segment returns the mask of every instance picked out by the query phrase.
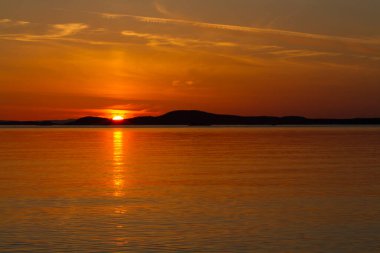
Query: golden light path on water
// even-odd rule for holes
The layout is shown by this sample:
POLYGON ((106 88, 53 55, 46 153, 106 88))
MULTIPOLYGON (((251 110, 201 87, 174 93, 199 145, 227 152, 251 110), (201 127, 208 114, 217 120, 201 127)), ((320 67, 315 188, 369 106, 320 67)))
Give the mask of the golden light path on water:
MULTIPOLYGON (((125 168, 124 145, 124 135, 123 131, 119 129, 115 129, 113 132, 113 140, 112 138, 113 144, 113 188, 114 186, 113 196, 116 198, 120 198, 125 196, 125 172, 126 174, 125 168)), ((128 240, 124 233, 122 233, 124 226, 122 222, 114 222, 114 228, 119 231, 113 240, 114 244, 118 247, 124 246, 124 245, 128 244, 128 240)), ((123 218, 127 211, 125 207, 121 205, 115 206, 114 213, 115 217, 123 218)))
POLYGON ((120 197, 124 196, 125 179, 124 172, 125 174, 124 167, 124 153, 123 149, 124 143, 124 135, 122 130, 114 130, 113 135, 113 174, 114 194, 112 194, 116 197, 120 197))

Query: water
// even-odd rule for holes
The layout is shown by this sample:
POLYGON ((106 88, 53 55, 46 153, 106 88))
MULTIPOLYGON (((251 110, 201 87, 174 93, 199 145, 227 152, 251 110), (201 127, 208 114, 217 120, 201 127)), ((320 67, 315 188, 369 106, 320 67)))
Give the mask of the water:
POLYGON ((243 128, 130 128, 126 129, 94 128, 0 128, 0 252, 266 252, 300 252, 304 253, 323 252, 380 252, 380 128, 376 127, 259 127, 243 128))

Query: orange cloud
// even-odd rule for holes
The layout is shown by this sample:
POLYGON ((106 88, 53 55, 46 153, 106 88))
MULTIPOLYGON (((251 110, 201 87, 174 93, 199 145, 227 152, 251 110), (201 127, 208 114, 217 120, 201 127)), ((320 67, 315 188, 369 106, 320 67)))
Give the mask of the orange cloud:
POLYGON ((380 38, 355 38, 338 36, 318 34, 298 32, 292 31, 273 29, 267 28, 259 28, 242 26, 211 23, 180 19, 162 18, 143 16, 132 15, 126 14, 118 14, 102 13, 101 15, 104 17, 120 18, 125 17, 132 18, 142 22, 162 24, 170 24, 187 25, 204 28, 217 29, 251 33, 277 35, 300 38, 332 41, 348 43, 353 43, 375 45, 380 45, 380 38))
POLYGON ((50 33, 37 35, 38 34, 10 34, 0 35, 0 38, 11 40, 28 41, 33 41, 52 40, 59 39, 65 37, 71 36, 76 34, 83 30, 87 29, 88 25, 81 23, 69 23, 65 24, 59 24, 51 25, 50 33))

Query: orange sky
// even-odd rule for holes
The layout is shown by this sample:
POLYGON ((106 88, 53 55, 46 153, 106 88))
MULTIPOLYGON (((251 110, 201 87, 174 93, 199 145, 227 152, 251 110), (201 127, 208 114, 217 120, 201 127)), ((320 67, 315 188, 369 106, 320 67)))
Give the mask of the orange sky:
POLYGON ((380 2, 369 0, 312 0, 308 1, 290 0, 211 0, 207 1, 191 0, 83 0, 73 1, 50 0, 0 0, 0 119, 8 120, 49 119, 65 119, 90 115, 111 117, 117 113, 127 117, 150 114, 158 114, 177 109, 196 109, 219 113, 250 115, 301 115, 309 117, 380 117, 380 2))

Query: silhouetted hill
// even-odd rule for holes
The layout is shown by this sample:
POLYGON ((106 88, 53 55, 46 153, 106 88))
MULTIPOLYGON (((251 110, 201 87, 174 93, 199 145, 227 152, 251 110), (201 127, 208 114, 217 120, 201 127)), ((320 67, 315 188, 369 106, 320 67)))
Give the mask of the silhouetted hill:
POLYGON ((0 120, 0 125, 33 125, 38 126, 38 125, 42 126, 57 125, 64 125, 74 121, 76 121, 76 119, 68 119, 66 120, 52 120, 34 121, 8 121, 0 120))
POLYGON ((231 115, 224 115, 209 113, 201 111, 191 110, 182 110, 178 111, 173 111, 158 117, 140 117, 129 119, 127 120, 127 124, 138 125, 232 125, 257 124, 261 123, 262 124, 274 122, 275 117, 246 117, 231 115))
POLYGON ((0 125, 30 125, 39 126, 37 125, 43 126, 56 125, 56 123, 52 121, 0 121, 0 125))
POLYGON ((304 117, 294 116, 280 117, 262 116, 250 117, 231 115, 226 115, 216 114, 193 110, 181 110, 179 111, 175 111, 156 117, 138 117, 129 119, 125 121, 125 124, 134 125, 320 125, 331 125, 335 124, 339 125, 360 124, 380 124, 380 118, 366 119, 308 119, 304 117))
POLYGON ((344 119, 309 119, 304 117, 294 116, 281 117, 261 116, 250 117, 242 116, 216 114, 194 110, 181 110, 177 111, 173 111, 157 117, 149 116, 131 118, 117 123, 113 122, 111 119, 98 117, 86 117, 75 120, 57 121, 0 121, 0 125, 188 125, 192 126, 197 125, 201 126, 216 125, 380 125, 380 118, 366 118, 344 119))
POLYGON ((67 125, 110 125, 113 123, 112 120, 105 118, 97 117, 93 117, 87 116, 89 117, 84 117, 71 122, 67 123, 67 125))

